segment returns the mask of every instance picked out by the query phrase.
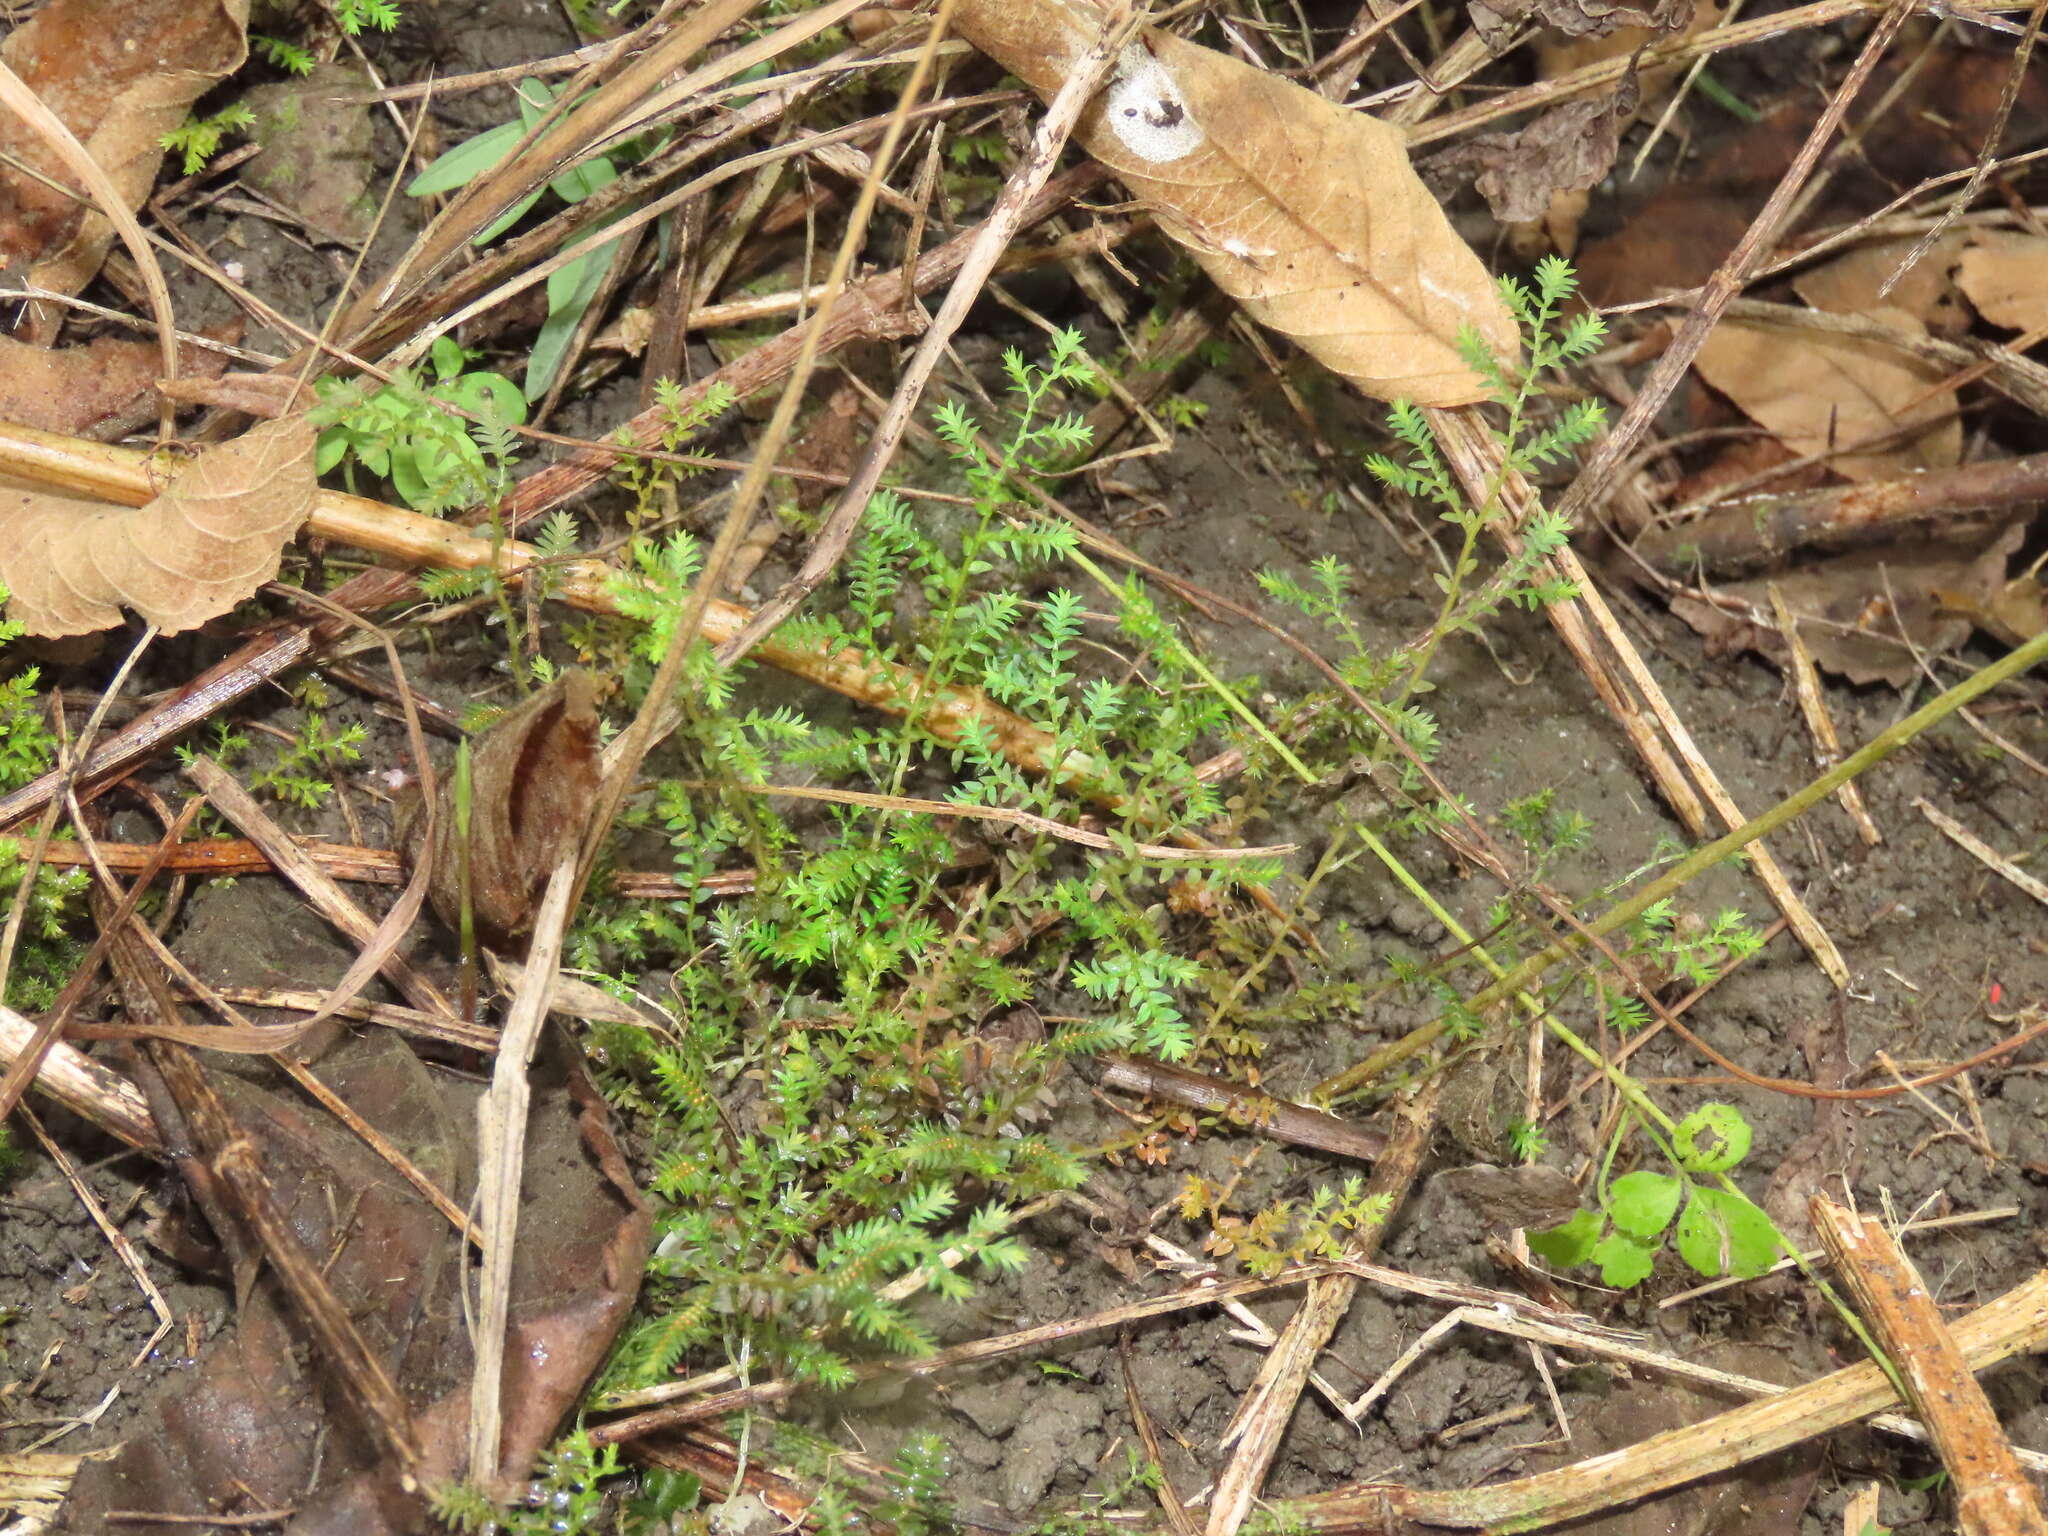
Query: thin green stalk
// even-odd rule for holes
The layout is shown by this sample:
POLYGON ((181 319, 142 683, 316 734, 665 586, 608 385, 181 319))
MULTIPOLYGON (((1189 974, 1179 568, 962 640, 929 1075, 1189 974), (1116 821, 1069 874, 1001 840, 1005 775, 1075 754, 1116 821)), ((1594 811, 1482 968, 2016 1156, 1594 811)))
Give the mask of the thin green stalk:
MULTIPOLYGON (((1269 726, 1202 662, 1193 649, 1175 635, 1174 642, 1184 663, 1244 721, 1248 728, 1275 753, 1278 758, 1306 784, 1312 786, 1321 781, 1273 731, 1269 726)), ((1078 550, 1067 557, 1093 579, 1113 598, 1122 590, 1097 564, 1078 550)))
POLYGON ((462 1015, 466 1022, 474 1022, 476 1015, 478 952, 474 918, 473 857, 473 787, 471 743, 467 736, 457 744, 452 787, 457 865, 461 959, 460 992, 462 1015))
MULTIPOLYGON (((1583 948, 1594 937, 1604 936, 1628 924, 1657 902, 1676 893, 1697 876, 1800 815, 1958 709, 2048 657, 2048 634, 2039 636, 1941 694, 1787 798, 1724 837, 1693 852, 1629 898, 1586 925, 1517 964, 1467 1001, 1476 1014, 1528 989, 1549 967, 1583 948)), ((1333 1103, 1432 1047, 1447 1030, 1443 1021, 1437 1019, 1380 1048, 1322 1086, 1322 1094, 1333 1103)))
POLYGON ((532 688, 520 646, 521 630, 510 602, 507 583, 499 574, 502 549, 507 533, 500 512, 494 509, 489 520, 490 560, 490 574, 487 580, 500 616, 508 649, 509 670, 519 695, 523 699, 531 694, 532 688))
POLYGON ((1475 517, 1465 524, 1463 545, 1453 565, 1451 576, 1445 579, 1442 603, 1414 664, 1389 712, 1399 715, 1420 688, 1444 636, 1450 632, 1455 611, 1463 591, 1462 574, 1473 568, 1478 538, 1484 517, 1475 517))
POLYGON ((1551 966, 1585 946, 1592 937, 1604 936, 1628 924, 1660 900, 1677 892, 1696 877, 1792 820, 1986 692, 2048 658, 2048 633, 2044 633, 1985 667, 1880 734, 1863 747, 1774 806, 1719 839, 1695 850, 1637 893, 1586 925, 1584 932, 1574 931, 1524 961, 1468 1000, 1473 1011, 1482 1012, 1529 985, 1551 966))

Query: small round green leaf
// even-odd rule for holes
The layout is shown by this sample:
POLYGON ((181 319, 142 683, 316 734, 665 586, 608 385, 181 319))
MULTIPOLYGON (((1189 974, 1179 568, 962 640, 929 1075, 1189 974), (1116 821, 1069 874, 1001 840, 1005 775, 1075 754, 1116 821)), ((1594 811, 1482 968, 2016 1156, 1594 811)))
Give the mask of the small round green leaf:
POLYGON ((1531 1252, 1558 1269, 1569 1269, 1587 1261, 1591 1256, 1603 1225, 1598 1212, 1582 1209, 1560 1225, 1546 1231, 1529 1233, 1527 1239, 1531 1252))
POLYGON ((1762 1274, 1790 1250, 1766 1212, 1745 1196, 1714 1188, 1699 1190, 1699 1197, 1705 1201, 1723 1226, 1729 1272, 1739 1277, 1747 1278, 1762 1274))
POLYGON ((1724 1103, 1709 1103, 1701 1106, 1679 1124, 1673 1139, 1675 1151, 1681 1165, 1689 1172, 1702 1173, 1724 1172, 1738 1164, 1749 1152, 1753 1132, 1738 1108, 1724 1103))
POLYGON ((1730 1255, 1725 1247, 1725 1228, 1702 1191, 1697 1191, 1680 1217, 1675 1234, 1675 1246, 1681 1258, 1698 1273, 1709 1279, 1720 1277, 1729 1266, 1730 1255))
POLYGON ((695 1506, 701 1494, 701 1482, 695 1474, 655 1468, 645 1475, 640 1494, 628 1502, 632 1516, 647 1522, 664 1521, 695 1506))
POLYGON ((1619 1231, 1610 1232, 1596 1246, 1591 1257, 1600 1267, 1602 1282, 1618 1289, 1626 1289, 1637 1285, 1651 1273, 1657 1246, 1639 1240, 1619 1231))
POLYGON ((1681 1192, 1680 1182, 1674 1176, 1639 1170, 1615 1180, 1608 1190, 1607 1211, 1617 1229, 1638 1238, 1652 1241, 1664 1232, 1677 1210, 1681 1192))

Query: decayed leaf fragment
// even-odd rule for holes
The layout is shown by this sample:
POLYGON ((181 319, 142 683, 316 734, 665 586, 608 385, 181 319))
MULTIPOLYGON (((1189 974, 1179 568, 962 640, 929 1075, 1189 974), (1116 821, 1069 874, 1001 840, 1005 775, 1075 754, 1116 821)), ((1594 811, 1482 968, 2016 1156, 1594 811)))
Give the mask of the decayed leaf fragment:
POLYGON ((230 610, 276 574, 284 545, 308 517, 317 489, 313 461, 315 435, 302 414, 260 424, 233 442, 202 450, 155 499, 140 507, 124 508, 54 493, 17 489, 0 490, 0 580, 12 593, 8 614, 35 635, 58 638, 108 628, 120 622, 124 604, 169 634, 189 629, 230 610))
POLYGON ((1710 655, 1750 648, 1774 658, 1786 654, 1775 625, 1768 590, 1774 584, 1799 622, 1800 633, 1817 665, 1861 685, 1879 681, 1902 688, 1919 673, 1907 640, 1923 654, 1940 654, 1960 646, 2006 586, 2009 558, 2024 536, 2024 524, 2016 523, 2005 530, 1963 543, 1920 541, 1839 556, 1771 576, 1715 584, 1712 602, 1682 594, 1673 597, 1671 610, 1706 637, 1710 655))
MULTIPOLYGON (((104 335, 77 346, 44 349, 0 335, 0 421, 66 435, 91 435, 103 441, 156 416, 156 397, 151 388, 163 366, 157 344, 104 335), (138 401, 147 412, 147 417, 130 416, 138 401)), ((219 376, 225 364, 224 355, 189 346, 182 348, 181 367, 202 378, 219 376)))
MULTIPOLYGON (((556 863, 581 837, 599 782, 597 683, 590 671, 573 669, 491 725, 475 739, 471 760, 468 879, 475 930, 487 945, 506 948, 529 931, 540 892, 556 863)), ((427 822, 418 799, 403 808, 395 831, 409 867, 425 856, 431 860, 429 898, 446 925, 459 931, 463 902, 463 852, 454 773, 442 774, 431 849, 426 846, 427 822)))
POLYGON ((1532 18, 1573 38, 1611 36, 1620 31, 1656 37, 1691 29, 1696 7, 1688 0, 1575 0, 1473 0, 1468 9, 1475 31, 1497 51, 1508 45, 1521 25, 1532 18))
MULTIPOLYGON (((1838 454, 1827 461, 1831 469, 1851 480, 1893 479, 1916 470, 1951 467, 1959 461, 1961 430, 1954 390, 1928 391, 1943 377, 1940 370, 1878 341, 1748 322, 1725 322, 1715 329, 1695 360, 1699 375, 1799 454, 1818 454, 1882 440, 1885 446, 1838 454)), ((1864 313, 1916 336, 1926 334, 1919 321, 1905 311, 1879 308, 1864 313)))
MULTIPOLYGON (((1409 163, 1404 137, 1395 129, 1255 67, 1164 33, 1148 32, 1125 48, 1113 83, 1084 114, 1075 137, 1152 210, 1163 232, 1188 248, 1212 279, 1261 323, 1289 336, 1323 364, 1374 396, 1446 407, 1485 398, 1485 382, 1462 361, 1455 344, 1461 327, 1472 326, 1495 355, 1512 364, 1518 353, 1515 327, 1482 263, 1455 231, 1409 163)), ((954 15, 954 30, 1048 98, 1101 30, 1101 16, 1082 0, 962 0, 954 15)))
POLYGON ((1503 224, 1523 224, 1544 216, 1552 207, 1555 193, 1580 193, 1601 181, 1612 169, 1622 131, 1633 121, 1640 99, 1632 82, 1610 96, 1564 103, 1541 114, 1524 127, 1512 132, 1476 136, 1433 163, 1438 167, 1476 170, 1473 184, 1503 224))
MULTIPOLYGON (((179 126, 193 103, 246 59, 247 0, 52 0, 0 42, 0 56, 76 135, 133 209, 146 197, 163 159, 161 135, 179 126)), ((32 283, 58 293, 74 293, 97 271, 113 236, 111 224, 84 202, 19 170, 0 170, 0 265, 28 259, 32 283)), ((69 188, 74 181, 41 138, 8 113, 0 113, 0 149, 69 188)))

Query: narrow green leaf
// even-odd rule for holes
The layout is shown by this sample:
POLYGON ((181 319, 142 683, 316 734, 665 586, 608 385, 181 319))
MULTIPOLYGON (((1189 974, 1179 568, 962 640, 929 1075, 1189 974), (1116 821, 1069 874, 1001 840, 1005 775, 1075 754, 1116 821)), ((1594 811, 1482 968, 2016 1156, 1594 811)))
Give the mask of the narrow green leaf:
POLYGON ((499 125, 469 139, 440 155, 406 185, 406 195, 419 198, 460 188, 504 159, 525 131, 525 125, 517 120, 499 125))
POLYGON ((527 400, 534 401, 545 395, 564 361, 580 321, 599 290, 608 265, 617 248, 615 242, 599 248, 555 271, 548 280, 549 313, 536 337, 523 385, 527 400))

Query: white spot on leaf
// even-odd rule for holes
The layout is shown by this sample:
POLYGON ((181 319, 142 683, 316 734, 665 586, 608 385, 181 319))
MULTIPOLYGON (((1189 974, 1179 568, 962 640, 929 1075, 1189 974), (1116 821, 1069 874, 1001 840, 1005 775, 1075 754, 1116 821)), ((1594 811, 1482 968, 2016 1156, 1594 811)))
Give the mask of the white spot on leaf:
POLYGON ((1131 43, 1120 54, 1116 75, 1105 101, 1106 121, 1125 148, 1148 163, 1161 164, 1182 159, 1205 143, 1205 132, 1193 119, 1173 78, 1141 43, 1131 43))

